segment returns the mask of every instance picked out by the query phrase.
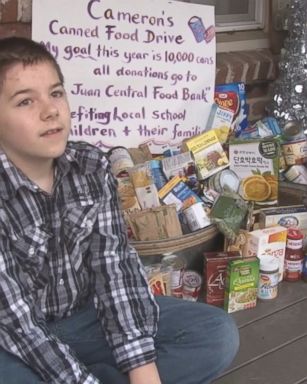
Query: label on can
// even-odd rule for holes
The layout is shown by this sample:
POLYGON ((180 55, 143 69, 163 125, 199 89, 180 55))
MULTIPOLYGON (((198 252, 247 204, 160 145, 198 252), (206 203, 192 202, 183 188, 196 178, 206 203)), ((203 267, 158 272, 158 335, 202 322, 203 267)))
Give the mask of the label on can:
POLYGON ((257 297, 264 300, 273 299, 277 296, 279 277, 279 265, 278 261, 275 257, 271 256, 264 256, 260 258, 260 264, 259 279, 257 297))
POLYGON ((289 142, 282 145, 282 147, 286 164, 290 166, 298 164, 303 164, 307 162, 307 140, 298 140, 300 141, 289 142))
POLYGON ((163 257, 162 262, 162 266, 165 267, 170 267, 171 271, 170 272, 170 283, 171 295, 173 296, 182 298, 183 275, 186 263, 184 259, 181 257, 177 255, 168 255, 163 257))
POLYGON ((188 270, 184 272, 183 277, 183 286, 182 291, 183 299, 189 300, 191 301, 195 301, 198 299, 201 287, 202 281, 202 280, 201 276, 196 272, 194 271, 188 270))
POLYGON ((129 152, 126 148, 122 147, 115 147, 110 150, 108 154, 111 165, 112 172, 114 176, 119 177, 122 172, 125 172, 130 168, 134 166, 134 164, 129 152))
POLYGON ((210 225, 211 221, 205 209, 205 207, 204 203, 200 202, 194 204, 188 208, 183 211, 183 213, 187 221, 189 228, 192 232, 210 225))
POLYGON ((274 273, 268 273, 261 271, 260 272, 259 278, 258 293, 258 298, 266 300, 267 299, 272 299, 276 297, 278 292, 278 282, 279 278, 278 274, 278 270, 274 273))

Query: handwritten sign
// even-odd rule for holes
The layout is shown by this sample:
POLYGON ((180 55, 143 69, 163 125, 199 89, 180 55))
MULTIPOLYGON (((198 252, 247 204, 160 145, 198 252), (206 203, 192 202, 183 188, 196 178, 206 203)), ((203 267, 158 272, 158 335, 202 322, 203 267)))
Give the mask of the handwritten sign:
POLYGON ((213 101, 215 74, 215 52, 214 7, 208 6, 161 0, 64 0, 33 0, 33 12, 32 39, 43 43, 58 60, 65 77, 65 85, 70 103, 72 123, 70 139, 87 141, 105 150, 116 145, 135 147, 143 143, 149 143, 154 146, 177 146, 184 139, 202 132, 205 128, 211 105, 213 101))

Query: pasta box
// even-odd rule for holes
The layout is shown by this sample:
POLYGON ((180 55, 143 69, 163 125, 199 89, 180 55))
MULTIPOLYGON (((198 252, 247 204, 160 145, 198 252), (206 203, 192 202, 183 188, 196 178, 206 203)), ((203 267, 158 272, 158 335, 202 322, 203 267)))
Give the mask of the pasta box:
POLYGON ((225 294, 224 309, 229 313, 255 307, 257 302, 257 292, 259 277, 259 259, 255 257, 236 260, 230 260, 227 267, 225 286, 225 294))

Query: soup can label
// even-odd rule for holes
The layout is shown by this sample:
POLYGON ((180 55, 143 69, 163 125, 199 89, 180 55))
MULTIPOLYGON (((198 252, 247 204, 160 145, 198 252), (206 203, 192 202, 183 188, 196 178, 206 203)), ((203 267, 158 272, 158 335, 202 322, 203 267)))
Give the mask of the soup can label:
POLYGON ((162 262, 162 267, 170 267, 170 286, 171 294, 172 296, 182 298, 183 276, 184 271, 186 264, 185 260, 181 257, 177 255, 168 255, 163 257, 162 262))
POLYGON ((113 175, 117 177, 120 177, 122 173, 126 173, 128 169, 133 167, 134 165, 133 161, 128 150, 126 148, 122 147, 113 147, 109 152, 109 158, 113 175))
POLYGON ((189 270, 188 270, 184 272, 183 277, 183 287, 182 291, 183 299, 191 301, 195 301, 198 299, 201 287, 202 282, 202 278, 197 272, 189 270))
POLYGON ((211 221, 205 209, 205 204, 201 202, 192 205, 188 208, 186 208, 183 212, 184 215, 188 224, 189 228, 192 232, 210 225, 211 221))

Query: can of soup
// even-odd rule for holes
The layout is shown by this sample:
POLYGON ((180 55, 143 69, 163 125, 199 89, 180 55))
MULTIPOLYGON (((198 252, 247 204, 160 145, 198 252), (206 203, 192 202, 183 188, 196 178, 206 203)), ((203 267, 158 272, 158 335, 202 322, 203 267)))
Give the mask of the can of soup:
POLYGON ((183 299, 191 301, 197 301, 200 291, 202 282, 202 278, 201 275, 194 271, 190 270, 186 270, 183 275, 183 286, 182 293, 183 299))
POLYGON ((162 266, 162 268, 167 268, 167 266, 170 273, 170 286, 171 296, 182 298, 183 278, 183 274, 185 269, 186 263, 184 259, 178 255, 173 254, 169 254, 164 256, 161 262, 162 266))
POLYGON ((133 167, 134 163, 127 148, 119 146, 111 148, 108 153, 108 157, 110 161, 112 172, 115 177, 120 177, 125 176, 127 175, 127 171, 128 169, 133 167))

